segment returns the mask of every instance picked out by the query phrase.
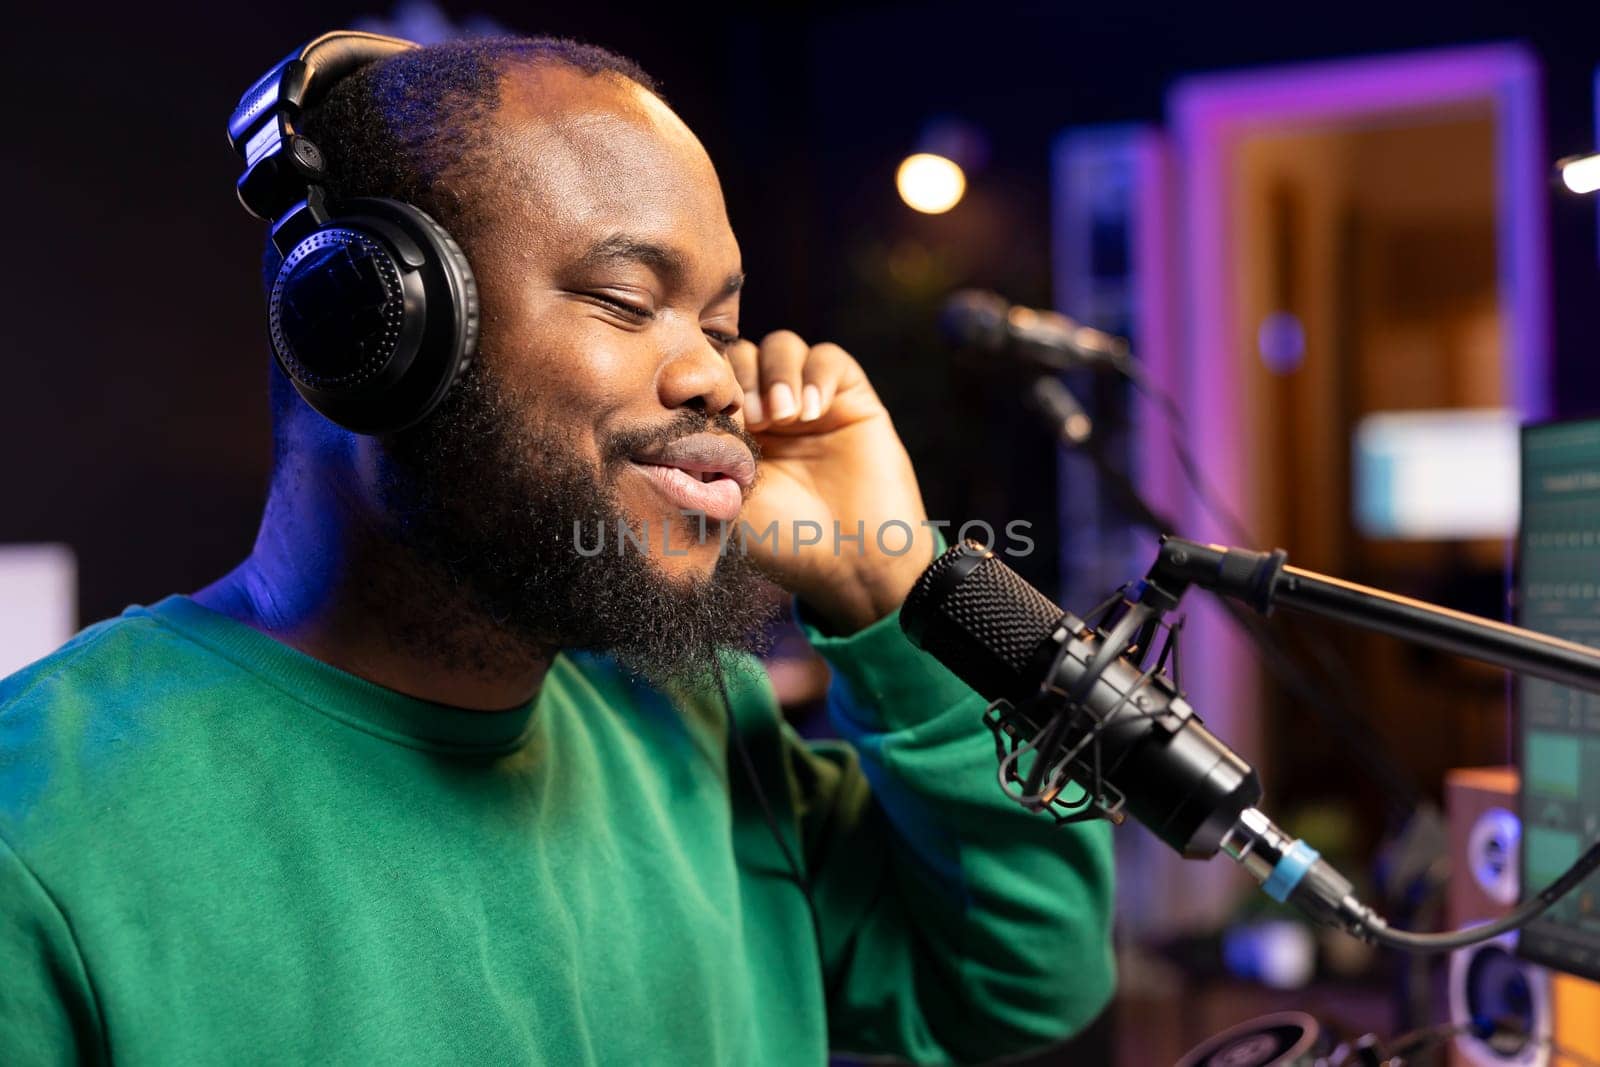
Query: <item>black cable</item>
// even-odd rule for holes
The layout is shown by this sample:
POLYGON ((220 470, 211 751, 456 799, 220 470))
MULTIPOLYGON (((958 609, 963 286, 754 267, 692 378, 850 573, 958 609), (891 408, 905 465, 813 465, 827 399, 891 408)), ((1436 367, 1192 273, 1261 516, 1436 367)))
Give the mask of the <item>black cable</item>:
POLYGON ((1568 1060, 1576 1067, 1600 1067, 1600 1064, 1584 1055, 1558 1044, 1550 1038, 1527 1033, 1513 1020, 1493 1020, 1438 1024, 1406 1032, 1384 1043, 1384 1055, 1391 1057, 1407 1057, 1430 1050, 1455 1037, 1471 1035, 1492 1046, 1495 1038, 1521 1039, 1526 1044, 1534 1044, 1548 1051, 1555 1060, 1568 1060))
POLYGON ((1518 928, 1535 918, 1580 885, 1583 880, 1600 866, 1600 841, 1596 841, 1561 875, 1543 890, 1500 919, 1486 924, 1449 932, 1421 933, 1393 929, 1375 915, 1366 918, 1360 932, 1374 942, 1385 946, 1412 952, 1442 952, 1477 944, 1518 928))
POLYGON ((1417 1028, 1398 1035, 1383 1044, 1384 1056, 1402 1058, 1428 1051, 1457 1036, 1476 1033, 1479 1029, 1475 1023, 1446 1023, 1417 1028))
POLYGON ((1166 418, 1169 442, 1187 482, 1202 506, 1225 530, 1229 537, 1244 545, 1254 543, 1245 525, 1222 501, 1220 495, 1207 479, 1183 440, 1188 428, 1187 419, 1174 398, 1146 375, 1144 367, 1132 358, 1111 364, 1140 392, 1157 404, 1166 418))
POLYGON ((726 712, 729 734, 739 758, 743 772, 755 796, 769 830, 790 869, 793 881, 803 894, 811 921, 819 964, 826 982, 826 965, 820 920, 810 881, 784 838, 751 756, 745 744, 734 713, 721 661, 713 657, 712 668, 726 712))

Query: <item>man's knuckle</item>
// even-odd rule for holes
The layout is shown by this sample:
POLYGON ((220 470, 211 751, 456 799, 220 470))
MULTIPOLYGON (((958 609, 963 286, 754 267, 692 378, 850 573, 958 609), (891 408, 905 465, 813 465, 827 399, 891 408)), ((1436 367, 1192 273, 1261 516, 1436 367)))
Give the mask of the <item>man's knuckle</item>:
POLYGON ((797 346, 804 347, 804 342, 795 331, 787 329, 781 329, 768 333, 762 340, 762 349, 773 348, 793 348, 797 346))

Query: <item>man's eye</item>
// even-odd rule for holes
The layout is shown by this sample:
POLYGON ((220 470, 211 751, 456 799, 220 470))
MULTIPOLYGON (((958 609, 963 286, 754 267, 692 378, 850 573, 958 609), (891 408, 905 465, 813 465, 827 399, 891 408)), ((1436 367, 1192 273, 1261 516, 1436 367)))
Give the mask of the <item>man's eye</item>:
POLYGON ((719 331, 711 330, 704 330, 705 335, 719 347, 725 349, 731 346, 739 340, 738 334, 731 334, 719 331))
POLYGON ((650 309, 641 307, 602 293, 589 293, 590 298, 626 317, 639 322, 644 322, 654 318, 654 313, 650 309))

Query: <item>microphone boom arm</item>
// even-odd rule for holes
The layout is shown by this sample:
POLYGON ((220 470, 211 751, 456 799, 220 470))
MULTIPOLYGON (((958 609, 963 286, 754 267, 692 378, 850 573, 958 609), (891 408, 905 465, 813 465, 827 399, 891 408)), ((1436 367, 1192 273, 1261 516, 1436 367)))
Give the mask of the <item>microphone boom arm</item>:
POLYGON ((1326 618, 1568 686, 1600 693, 1600 651, 1586 646, 1288 565, 1284 551, 1263 552, 1206 544, 1170 536, 1162 538, 1157 559, 1146 576, 1140 602, 1168 611, 1191 585, 1246 603, 1264 615, 1279 607, 1326 618))

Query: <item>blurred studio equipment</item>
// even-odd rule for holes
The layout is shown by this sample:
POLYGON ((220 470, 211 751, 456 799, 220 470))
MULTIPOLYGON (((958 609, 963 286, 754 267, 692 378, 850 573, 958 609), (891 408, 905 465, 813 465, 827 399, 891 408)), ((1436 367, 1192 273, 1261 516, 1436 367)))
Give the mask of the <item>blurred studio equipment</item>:
MULTIPOLYGON (((1164 123, 1068 128, 1052 152, 1053 308, 1019 325, 1002 311, 1014 358, 1038 326, 1078 325, 1125 338, 1136 378, 1081 360, 1017 388, 1018 407, 1053 411, 1057 423, 1062 604, 1092 605, 1148 563, 1157 532, 1244 546, 1287 545, 1302 566, 1490 619, 1505 617, 1506 567, 1518 520, 1519 425, 1550 416, 1549 161, 1542 144, 1542 69, 1524 45, 1489 45, 1194 75, 1171 86, 1164 123)), ((1196 594, 1185 605, 1184 647, 1187 700, 1285 795, 1284 825, 1330 810, 1345 817, 1339 857, 1395 921, 1417 930, 1446 926, 1447 839, 1438 799, 1450 769, 1507 761, 1506 686, 1499 670, 1420 646, 1313 618, 1246 619, 1223 602, 1196 594)), ((1270 915, 1244 901, 1242 883, 1221 865, 1184 865, 1146 834, 1119 836, 1119 921, 1130 978, 1119 1005, 1127 1039, 1123 1063, 1170 1062, 1206 1035, 1281 1008, 1336 1013, 1344 1033, 1417 1033, 1444 1018, 1442 956, 1403 964, 1389 953, 1342 954, 1319 939, 1311 976, 1297 998, 1265 981, 1288 941, 1252 935, 1270 915), (1159 945, 1203 936, 1245 970, 1143 983, 1159 945)), ((1435 1053, 1454 1037, 1416 1039, 1435 1053)))
MULTIPOLYGON (((1309 843, 1286 834, 1260 809, 1264 789, 1253 768, 1199 722, 1178 676, 1177 628, 1167 618, 1191 587, 1205 588, 1268 615, 1274 607, 1315 615, 1504 667, 1520 676, 1600 694, 1600 650, 1427 604, 1291 566, 1282 550, 1258 552, 1166 537, 1147 575, 1081 619, 1056 607, 978 542, 958 544, 929 566, 908 597, 899 618, 909 637, 991 701, 986 721, 995 735, 1001 788, 1022 807, 1062 824, 1100 818, 1120 823, 1130 815, 1188 860, 1227 855, 1253 876, 1268 897, 1293 905, 1318 923, 1382 946, 1415 954, 1475 949, 1477 957, 1462 962, 1461 991, 1446 1033, 1482 1036, 1484 1049, 1499 1050, 1506 1034, 1523 1036, 1517 1049, 1562 1050, 1548 1035, 1548 1013, 1529 994, 1533 982, 1503 949, 1504 938, 1576 901, 1580 914, 1594 906, 1583 886, 1600 866, 1600 836, 1572 837, 1573 852, 1552 869, 1550 881, 1519 904, 1505 885, 1512 834, 1502 819, 1469 835, 1480 881, 1491 897, 1509 901, 1495 919, 1435 934, 1391 927, 1309 843)), ((1565 967, 1587 966, 1581 938, 1568 936, 1560 942, 1565 967)), ((1237 1050, 1227 1063, 1288 1063, 1281 1049, 1258 1061, 1237 1050)), ((1600 494, 1599 453, 1592 479, 1578 479, 1600 494)), ((1332 1056, 1323 1063, 1370 1062, 1332 1056)), ((1264 1042, 1257 1034, 1241 1050, 1264 1042)))
POLYGON ((77 562, 73 551, 64 544, 0 544, 0 679, 51 652, 68 640, 77 629, 77 562))
MULTIPOLYGON (((1221 1037, 1228 1064, 1405 1062, 1396 1049, 1418 1050, 1452 1037, 1466 1062, 1544 1064, 1549 1053, 1572 1058, 1587 1041, 1600 987, 1573 984, 1564 1007, 1552 1007, 1545 974, 1512 954, 1523 928, 1532 953, 1572 973, 1600 977, 1600 780, 1600 762, 1581 758, 1591 734, 1600 739, 1600 716, 1583 713, 1600 702, 1600 648, 1443 608, 1289 565, 1285 551, 1262 552, 1164 537, 1150 570, 1080 619, 1054 605, 979 542, 957 544, 929 566, 907 599, 899 619, 909 637, 991 701, 986 721, 994 735, 1002 789, 1020 806, 1062 824, 1100 818, 1120 824, 1130 815, 1188 860, 1226 854, 1252 875, 1270 898, 1294 905, 1314 921, 1384 947, 1414 954, 1452 952, 1449 1022, 1393 1038, 1390 1052, 1372 1035, 1313 1058, 1314 1034, 1230 1031, 1221 1037), (1537 873, 1537 889, 1518 895, 1514 865, 1522 825, 1507 809, 1477 802, 1470 793, 1454 795, 1451 917, 1469 916, 1449 932, 1423 933, 1391 926, 1308 842, 1285 833, 1260 809, 1264 789, 1254 769, 1200 723, 1179 676, 1178 623, 1169 618, 1193 586, 1267 614, 1278 608, 1316 616, 1511 670, 1522 692, 1523 755, 1530 783, 1522 799, 1532 818, 1524 867, 1537 873), (1551 1019, 1569 1019, 1569 1045, 1551 1019)), ((1560 613, 1552 603, 1600 600, 1594 579, 1600 532, 1571 528, 1600 511, 1600 421, 1532 427, 1523 432, 1521 606, 1548 629, 1596 636, 1600 612, 1560 613)), ((1460 785, 1509 798, 1516 779, 1457 774, 1460 785)))
MULTIPOLYGON (((1450 851, 1454 873, 1448 892, 1450 922, 1460 926, 1501 918, 1518 901, 1521 822, 1515 814, 1518 778, 1514 767, 1457 769, 1449 774, 1446 787, 1450 826, 1450 851)), ((1525 1036, 1524 1041, 1493 1044, 1478 1034, 1469 1031, 1454 1037, 1451 1060, 1461 1067, 1513 1064, 1541 1067, 1548 1062, 1548 1049, 1542 1044, 1552 1036, 1550 975, 1539 965, 1517 958, 1513 934, 1451 953, 1448 971, 1448 1003, 1451 1018, 1460 1021, 1510 1018, 1525 1036)))

